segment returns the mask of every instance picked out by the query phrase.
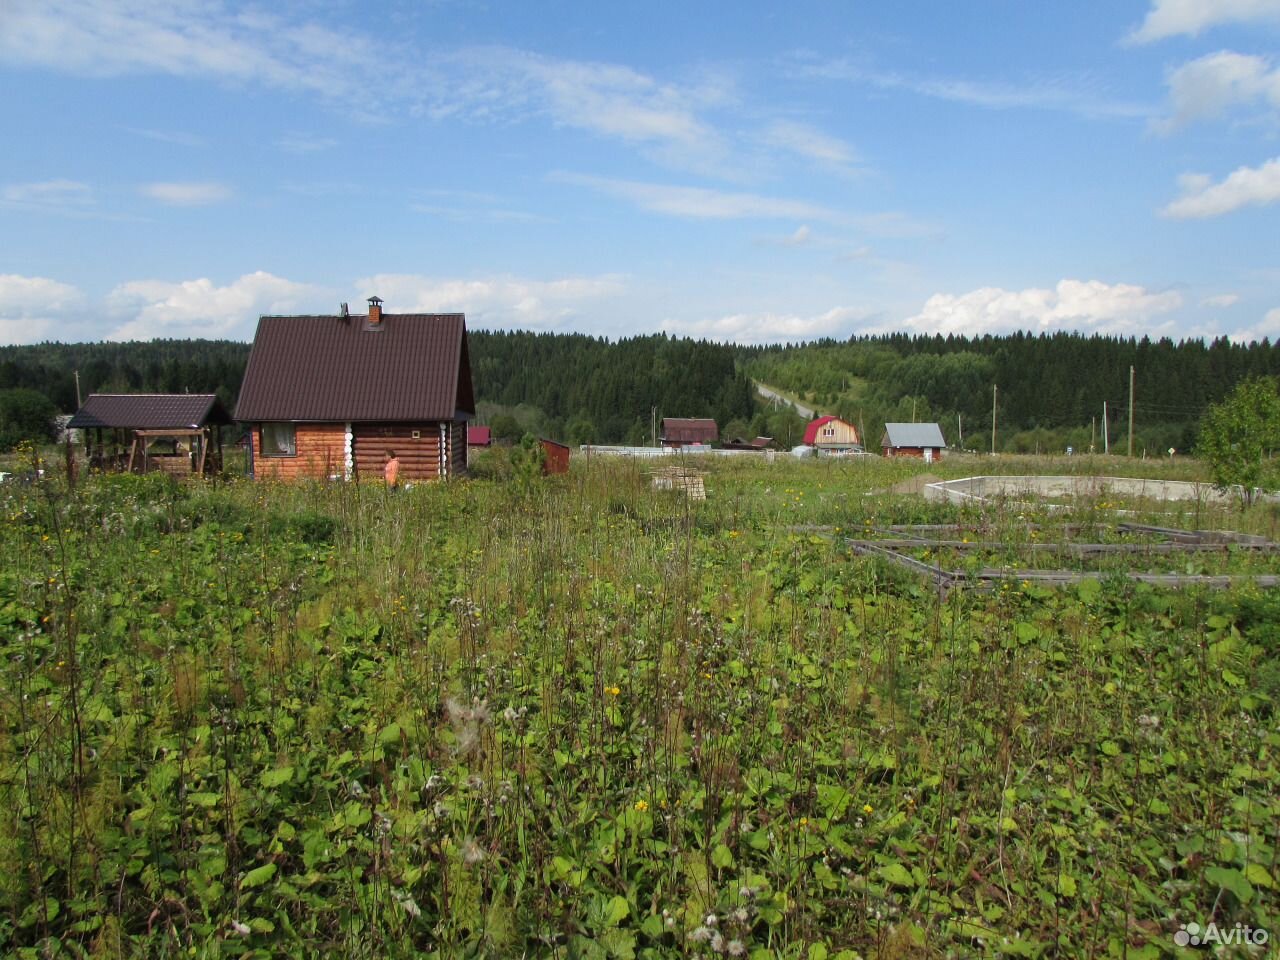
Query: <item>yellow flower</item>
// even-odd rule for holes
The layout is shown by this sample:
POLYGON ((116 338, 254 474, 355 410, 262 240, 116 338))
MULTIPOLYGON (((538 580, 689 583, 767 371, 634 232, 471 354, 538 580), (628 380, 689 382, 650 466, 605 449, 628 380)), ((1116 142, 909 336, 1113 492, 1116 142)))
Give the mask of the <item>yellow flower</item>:
POLYGON ((869 804, 865 804, 862 809, 864 814, 869 815, 872 813, 874 808, 869 804))
POLYGON ((807 827, 809 823, 808 817, 801 817, 799 821, 799 825, 803 828, 807 827))
POLYGON ((616 685, 614 686, 606 687, 604 692, 609 695, 615 697, 619 696, 620 692, 620 688, 616 685))
POLYGON ((648 810, 649 807, 648 802, 642 799, 635 802, 634 809, 639 812, 644 812, 648 810))

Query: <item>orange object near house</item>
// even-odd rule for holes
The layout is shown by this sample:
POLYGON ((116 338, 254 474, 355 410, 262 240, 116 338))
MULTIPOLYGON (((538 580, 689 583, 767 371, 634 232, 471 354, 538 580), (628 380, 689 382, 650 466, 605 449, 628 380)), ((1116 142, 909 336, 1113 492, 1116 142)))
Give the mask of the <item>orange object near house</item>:
POLYGON ((388 460, 384 468, 384 477, 387 487, 393 489, 398 487, 400 468, 400 461, 392 451, 388 451, 388 460))

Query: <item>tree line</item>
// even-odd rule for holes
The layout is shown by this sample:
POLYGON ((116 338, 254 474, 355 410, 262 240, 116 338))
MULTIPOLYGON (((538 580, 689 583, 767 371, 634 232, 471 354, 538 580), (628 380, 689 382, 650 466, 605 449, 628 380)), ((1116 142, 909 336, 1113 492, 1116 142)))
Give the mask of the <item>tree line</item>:
MULTIPOLYGON (((516 435, 527 430, 571 442, 647 442, 661 417, 714 417, 727 437, 773 436, 784 447, 799 442, 804 424, 789 409, 768 410, 754 397, 752 378, 801 396, 822 413, 834 413, 861 426, 867 446, 876 447, 884 421, 939 421, 950 445, 988 450, 995 385, 998 449, 1023 452, 1102 448, 1104 400, 1112 445, 1127 440, 1129 368, 1135 368, 1135 448, 1191 450, 1204 412, 1245 378, 1280 375, 1280 344, 1109 337, 1062 333, 971 337, 890 335, 764 347, 733 346, 658 334, 611 340, 579 334, 471 331, 468 346, 480 418, 516 435)), ((76 410, 76 371, 82 397, 94 392, 213 392, 233 411, 251 345, 234 341, 157 340, 148 342, 0 346, 0 446, 13 442, 15 421, 43 403, 56 414, 76 410)))
MULTIPOLYGON (((574 442, 642 442, 650 437, 654 416, 713 417, 720 423, 750 418, 756 411, 752 384, 739 369, 731 346, 658 335, 609 340, 576 334, 471 331, 468 338, 473 382, 483 418, 518 415, 524 428, 574 442)), ((0 442, 11 446, 14 439, 3 427, 39 407, 38 419, 77 410, 77 372, 81 398, 93 393, 214 393, 233 411, 251 346, 244 342, 207 340, 156 340, 148 342, 57 344, 0 347, 0 442)))
POLYGON ((1280 345, 1265 340, 1245 345, 1220 338, 1210 341, 1112 337, 1066 333, 1039 335, 1020 333, 1002 336, 914 336, 899 334, 795 345, 737 348, 740 362, 751 377, 809 399, 821 411, 864 424, 867 441, 874 446, 885 421, 938 421, 950 445, 972 448, 990 450, 993 398, 997 424, 996 449, 1018 452, 1102 449, 1104 404, 1111 447, 1127 442, 1130 367, 1134 370, 1135 451, 1192 450, 1204 411, 1247 377, 1280 375, 1280 345))

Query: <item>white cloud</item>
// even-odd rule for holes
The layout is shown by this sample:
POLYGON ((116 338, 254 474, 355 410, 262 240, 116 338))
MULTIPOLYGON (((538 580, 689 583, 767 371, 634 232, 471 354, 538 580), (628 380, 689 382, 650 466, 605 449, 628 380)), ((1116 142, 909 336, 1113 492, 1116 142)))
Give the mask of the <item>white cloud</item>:
MULTIPOLYGON (((1226 335, 1235 343, 1246 344, 1267 339, 1274 343, 1280 340, 1280 308, 1274 308, 1266 312, 1258 324, 1236 330, 1226 335)), ((1205 340, 1220 334, 1217 332, 1206 332, 1202 334, 1205 340)))
POLYGON ((1154 0, 1143 22, 1129 37, 1130 42, 1145 43, 1178 35, 1196 36, 1205 29, 1224 23, 1243 23, 1267 21, 1280 21, 1280 0, 1154 0))
POLYGON ((1223 215, 1248 206, 1265 206, 1280 199, 1280 158, 1275 158, 1256 168, 1240 167, 1220 182, 1214 183, 1209 176, 1201 174, 1187 174, 1180 178, 1182 196, 1165 206, 1161 212, 1164 216, 1175 219, 1201 219, 1223 215))
POLYGON ((1272 70, 1269 60, 1259 56, 1247 55, 1223 50, 1184 64, 1170 73, 1167 82, 1170 90, 1171 116, 1152 122, 1152 128, 1161 133, 1170 133, 1193 121, 1217 117, 1233 107, 1261 100, 1268 102, 1274 107, 1280 106, 1280 70, 1272 70))
POLYGON ((34 343, 57 337, 55 326, 83 306, 84 295, 74 286, 44 277, 31 277, 14 274, 0 274, 0 343, 9 344, 34 343))
POLYGON ((560 181, 586 186, 601 192, 627 200, 645 210, 690 219, 811 219, 829 221, 837 219, 834 212, 808 202, 769 197, 748 193, 722 191, 704 188, 658 184, 565 173, 554 176, 560 181))
POLYGON ((846 59, 825 60, 803 59, 793 68, 800 76, 863 84, 883 90, 902 90, 922 96, 993 110, 1029 109, 1066 112, 1086 117, 1144 117, 1153 110, 1148 105, 1115 99, 1100 82, 1090 75, 1031 77, 1015 83, 954 78, 925 77, 896 71, 882 70, 846 59))
POLYGON ((1065 330, 1118 335, 1155 333, 1165 328, 1150 325, 1153 318, 1179 308, 1184 303, 1181 294, 1175 291, 1156 293, 1135 285, 1064 279, 1053 289, 1028 289, 1012 292, 999 288, 983 288, 959 295, 938 293, 928 299, 919 313, 907 319, 901 326, 913 332, 975 335, 1003 333, 1025 330, 1039 333, 1065 330))
POLYGON ((465 312, 471 328, 512 329, 554 328, 581 316, 585 306, 620 295, 625 289, 623 278, 612 275, 541 280, 504 276, 479 279, 434 278, 415 274, 381 274, 357 280, 358 297, 377 295, 383 298, 388 312, 465 312))
POLYGON ((32 65, 94 76, 111 76, 145 72, 184 76, 208 76, 232 83, 253 82, 295 91, 305 91, 355 104, 366 98, 376 104, 379 85, 368 66, 379 61, 379 52, 371 38, 330 30, 313 23, 293 23, 270 14, 231 10, 220 0, 173 0, 160 4, 144 0, 9 0, 0 37, 0 54, 9 64, 32 65))
POLYGON ((158 142, 191 148, 198 148, 206 146, 207 142, 203 137, 190 133, 158 130, 141 128, 125 127, 127 131, 135 135, 158 142))
MULTIPOLYGON (((6 62, 93 76, 145 73, 208 78, 230 85, 249 84, 314 95, 368 118, 397 114, 484 121, 541 114, 553 123, 652 148, 658 158, 684 166, 710 170, 730 156, 719 135, 697 112, 725 101, 730 83, 724 76, 704 77, 686 84, 666 83, 623 65, 551 58, 507 47, 475 47, 457 51, 409 49, 393 40, 354 30, 339 30, 265 10, 236 9, 223 0, 7 0, 0 52, 6 62)), ((323 138, 285 136, 282 148, 297 151, 325 145, 323 138)))
POLYGON ((312 135, 304 133, 290 133, 278 137, 275 142, 276 147, 285 152, 299 154, 322 152, 336 147, 340 143, 336 139, 312 135))
POLYGON ((662 330, 675 335, 746 344, 796 342, 827 337, 845 337, 860 324, 865 323, 871 317, 868 311, 847 307, 837 307, 820 314, 806 316, 798 314, 765 312, 732 314, 714 318, 687 320, 668 319, 662 323, 662 330))
POLYGON ((287 280, 262 271, 242 276, 226 286, 217 286, 207 278, 177 282, 158 280, 131 281, 117 286, 106 298, 107 310, 117 319, 117 324, 105 337, 110 340, 146 340, 156 338, 218 338, 247 339, 251 337, 257 317, 262 314, 287 314, 304 312, 323 302, 327 312, 336 308, 336 297, 320 288, 287 280))
POLYGON ((0 193, 0 197, 5 204, 36 210, 72 212, 84 209, 93 203, 92 189, 85 183, 63 179, 55 179, 46 181, 6 185, 0 193))
POLYGON ((225 201, 231 197, 233 191, 227 185, 214 182, 157 182, 144 185, 138 189, 143 195, 164 204, 174 206, 203 206, 225 201))
POLYGON ((1200 306, 1215 308, 1226 308, 1232 306, 1238 302, 1240 298, 1238 294, 1232 293, 1228 293, 1206 297, 1200 301, 1200 306))
POLYGON ((857 153, 850 145, 807 124, 794 121, 776 121, 762 133, 762 139, 765 144, 820 163, 834 169, 846 172, 851 172, 858 160, 857 153))

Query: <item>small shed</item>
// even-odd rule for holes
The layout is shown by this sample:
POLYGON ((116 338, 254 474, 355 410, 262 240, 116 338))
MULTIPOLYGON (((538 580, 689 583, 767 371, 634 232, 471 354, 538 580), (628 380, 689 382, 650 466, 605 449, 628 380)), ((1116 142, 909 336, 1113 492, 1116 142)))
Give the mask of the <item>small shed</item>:
POLYGON ((862 450, 862 441, 854 425, 836 416, 822 416, 808 423, 804 436, 804 443, 824 452, 853 452, 862 450))
POLYGON ((467 444, 469 448, 478 449, 482 449, 490 447, 492 443, 491 427, 487 426, 469 426, 467 428, 467 444))
POLYGON ((570 447, 560 442, 545 438, 541 438, 539 442, 544 452, 543 471, 544 475, 563 474, 569 472, 570 447))
POLYGON ((222 428, 232 422, 227 411, 215 394, 91 394, 66 426, 80 431, 84 439, 86 456, 90 469, 141 472, 160 470, 176 475, 206 474, 220 471, 222 464, 222 428))
POLYGON ((920 458, 929 463, 941 458, 946 446, 939 424, 935 423, 885 423, 885 435, 880 443, 885 457, 906 456, 920 458))
POLYGON ((704 418, 664 418, 662 422, 661 446, 669 448, 678 448, 697 445, 710 445, 718 439, 718 427, 714 419, 704 418))

